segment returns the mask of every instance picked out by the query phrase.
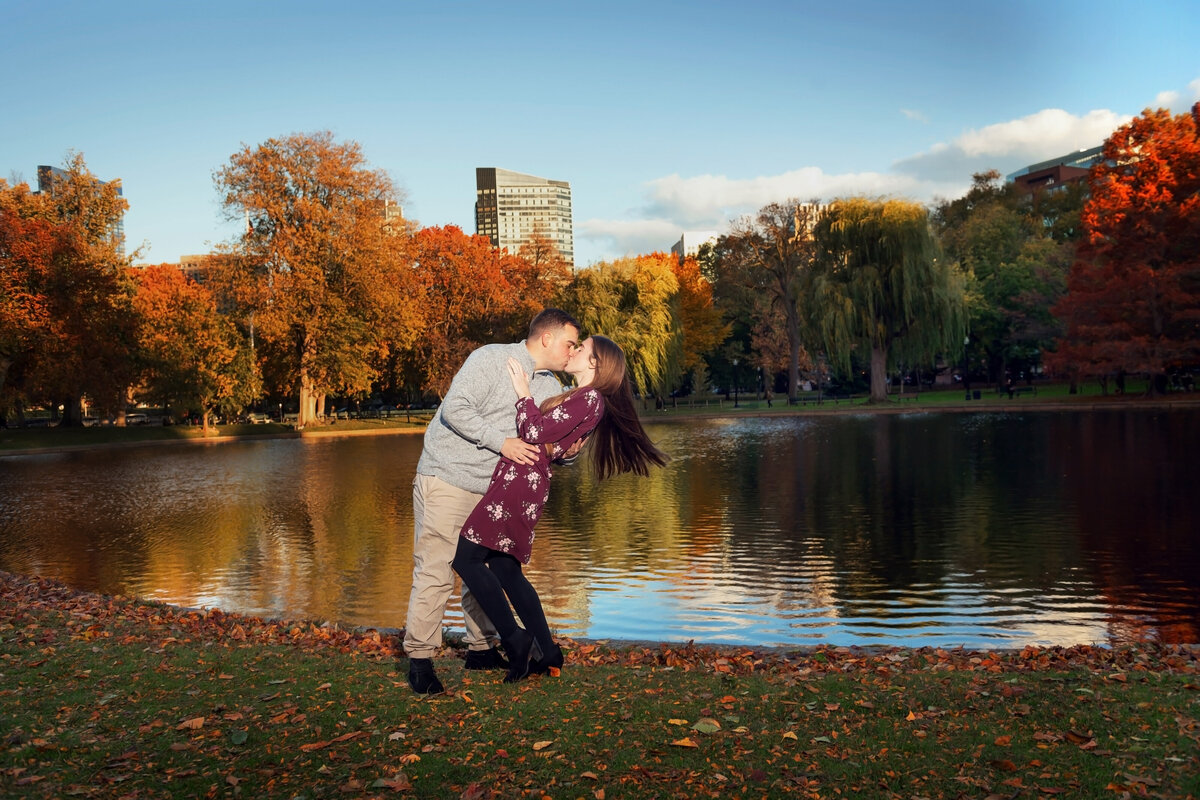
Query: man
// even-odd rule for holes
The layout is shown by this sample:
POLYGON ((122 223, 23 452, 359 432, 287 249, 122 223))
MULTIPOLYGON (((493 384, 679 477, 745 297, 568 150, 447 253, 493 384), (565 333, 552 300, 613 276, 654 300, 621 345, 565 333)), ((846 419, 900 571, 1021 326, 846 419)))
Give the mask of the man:
MULTIPOLYGON (((423 694, 445 691, 433 668, 432 657, 441 644, 442 618, 453 588, 454 574, 451 567, 462 525, 487 488, 500 454, 523 465, 533 463, 537 448, 516 436, 515 410, 516 394, 507 375, 507 358, 516 358, 533 377, 530 388, 537 403, 564 390, 552 371, 564 371, 571 353, 579 347, 579 323, 560 309, 545 309, 531 321, 526 339, 518 343, 484 345, 471 353, 455 376, 437 412, 427 429, 414 483, 414 567, 404 643, 409 660, 408 681, 413 691, 423 694)), ((508 668, 494 644, 497 639, 494 629, 464 587, 462 598, 468 650, 466 669, 508 668)))

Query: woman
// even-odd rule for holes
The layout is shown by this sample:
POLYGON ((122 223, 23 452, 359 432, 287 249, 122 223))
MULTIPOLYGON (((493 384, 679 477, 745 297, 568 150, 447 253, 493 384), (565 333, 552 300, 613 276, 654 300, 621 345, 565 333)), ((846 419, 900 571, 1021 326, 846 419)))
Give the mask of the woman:
POLYGON ((599 480, 628 471, 648 476, 650 464, 664 466, 667 457, 650 442, 637 416, 623 352, 612 340, 599 335, 587 338, 569 360, 566 371, 575 378, 576 387, 537 406, 530 395, 528 380, 517 361, 509 359, 509 374, 518 397, 516 405, 518 435, 527 442, 542 445, 538 460, 528 467, 501 457, 486 492, 463 525, 453 566, 500 634, 510 664, 505 682, 519 681, 532 672, 545 672, 563 665, 562 652, 552 639, 537 592, 523 575, 521 565, 530 561, 535 526, 548 498, 551 462, 583 439, 587 445, 599 480), (509 601, 526 628, 517 626, 509 601))

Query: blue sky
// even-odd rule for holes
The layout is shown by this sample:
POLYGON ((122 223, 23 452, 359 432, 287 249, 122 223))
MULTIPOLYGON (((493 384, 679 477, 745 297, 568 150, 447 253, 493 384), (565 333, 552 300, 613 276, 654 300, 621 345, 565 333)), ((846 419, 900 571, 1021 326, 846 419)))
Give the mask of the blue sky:
POLYGON ((37 164, 60 165, 70 150, 80 151, 98 178, 121 178, 130 208, 125 222, 129 248, 143 246, 142 262, 174 261, 236 235, 236 225, 224 220, 211 177, 241 146, 292 133, 326 130, 360 143, 372 167, 387 171, 402 192, 406 215, 425 225, 457 225, 473 233, 474 169, 491 165, 572 183, 577 265, 669 247, 684 230, 727 229, 729 223, 769 202, 860 194, 902 196, 924 202, 961 196, 974 172, 993 167, 1007 173, 1035 161, 1099 144, 1112 129, 1149 106, 1185 111, 1200 95, 1200 4, 1194 1, 1129 3, 1093 2, 677 2, 539 3, 425 2, 83 2, 0 0, 0 176, 35 181, 37 164))

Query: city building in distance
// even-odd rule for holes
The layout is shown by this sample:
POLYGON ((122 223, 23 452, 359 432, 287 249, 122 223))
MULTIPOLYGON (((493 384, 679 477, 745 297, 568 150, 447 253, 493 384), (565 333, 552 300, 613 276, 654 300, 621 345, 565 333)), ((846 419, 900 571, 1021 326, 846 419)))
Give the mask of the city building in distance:
POLYGON ((1039 191, 1053 191, 1071 183, 1085 181, 1091 167, 1102 159, 1103 146, 1097 146, 1030 165, 1008 175, 1007 180, 1015 185, 1018 191, 1023 194, 1032 194, 1039 191))
POLYGON ((680 240, 671 247, 671 253, 675 255, 680 259, 697 255, 700 247, 706 243, 715 243, 718 237, 718 232, 709 230, 703 231, 683 231, 680 240))
POLYGON ((493 245, 515 254, 535 235, 540 235, 550 242, 569 266, 574 266, 571 190, 568 182, 546 179, 498 168, 476 168, 477 192, 475 208, 476 234, 489 237, 493 245))

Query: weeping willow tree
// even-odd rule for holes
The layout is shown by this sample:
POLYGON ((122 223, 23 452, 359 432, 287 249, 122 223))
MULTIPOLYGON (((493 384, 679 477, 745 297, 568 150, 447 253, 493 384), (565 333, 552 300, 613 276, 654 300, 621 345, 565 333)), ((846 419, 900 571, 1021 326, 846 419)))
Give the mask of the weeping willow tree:
POLYGON ((654 254, 602 263, 576 273, 573 280, 564 290, 559 305, 571 311, 580 322, 586 334, 602 334, 616 342, 625 352, 630 375, 638 392, 643 396, 665 397, 681 376, 683 355, 682 330, 679 320, 679 285, 671 266, 671 255, 654 254))
POLYGON ((939 354, 955 359, 961 350, 967 319, 963 277, 956 266, 941 258, 924 207, 907 201, 852 198, 831 203, 813 230, 818 254, 809 306, 831 360, 844 370, 848 370, 853 349, 870 350, 870 402, 886 401, 886 374, 891 363, 931 363, 939 354))

